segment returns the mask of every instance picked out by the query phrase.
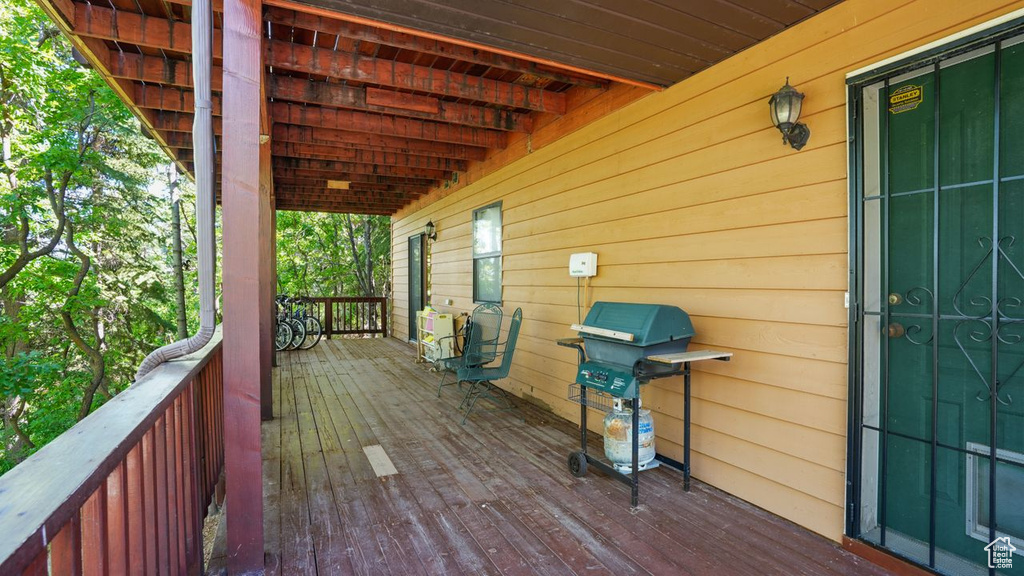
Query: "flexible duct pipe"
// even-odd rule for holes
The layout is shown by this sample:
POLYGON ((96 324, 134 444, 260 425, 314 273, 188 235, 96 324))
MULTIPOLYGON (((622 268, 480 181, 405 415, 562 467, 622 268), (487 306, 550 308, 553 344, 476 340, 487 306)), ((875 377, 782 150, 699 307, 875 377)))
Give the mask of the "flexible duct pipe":
POLYGON ((157 349, 148 355, 137 371, 136 382, 163 362, 198 351, 209 342, 215 330, 215 247, 214 146, 211 88, 213 23, 211 0, 192 0, 192 62, 193 68, 195 113, 193 131, 196 185, 197 191, 197 231, 200 301, 200 328, 194 336, 157 349))

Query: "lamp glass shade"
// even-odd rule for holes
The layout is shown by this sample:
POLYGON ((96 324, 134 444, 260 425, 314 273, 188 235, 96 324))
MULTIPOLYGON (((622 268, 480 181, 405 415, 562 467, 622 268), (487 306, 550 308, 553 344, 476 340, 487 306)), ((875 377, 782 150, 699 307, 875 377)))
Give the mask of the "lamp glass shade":
POLYGON ((435 227, 434 223, 429 220, 425 227, 425 232, 426 236, 432 240, 436 238, 435 227))
POLYGON ((791 85, 787 82, 779 91, 772 95, 770 102, 770 112, 772 121, 775 126, 785 130, 787 130, 797 122, 800 116, 804 94, 797 92, 791 85))

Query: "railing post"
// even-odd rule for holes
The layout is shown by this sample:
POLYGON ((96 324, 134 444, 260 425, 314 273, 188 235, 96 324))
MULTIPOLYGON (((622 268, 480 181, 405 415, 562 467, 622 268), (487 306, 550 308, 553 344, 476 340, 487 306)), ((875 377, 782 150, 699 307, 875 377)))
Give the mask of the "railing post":
POLYGON ((328 340, 330 339, 333 332, 333 306, 334 298, 328 298, 323 302, 325 319, 324 324, 325 333, 328 340))
POLYGON ((388 338, 388 317, 387 313, 388 305, 388 301, 387 297, 383 297, 380 302, 381 308, 380 320, 382 328, 382 333, 384 338, 388 338))

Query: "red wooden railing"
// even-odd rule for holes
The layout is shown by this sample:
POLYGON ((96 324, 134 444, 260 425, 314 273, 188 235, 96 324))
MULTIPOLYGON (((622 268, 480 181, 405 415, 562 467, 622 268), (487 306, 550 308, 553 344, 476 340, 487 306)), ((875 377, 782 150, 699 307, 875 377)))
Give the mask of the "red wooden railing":
POLYGON ((223 469, 223 378, 220 330, 209 344, 196 354, 161 366, 3 476, 0 485, 0 574, 42 575, 51 574, 201 574, 203 570, 202 525, 223 469))
POLYGON ((387 326, 387 297, 318 297, 306 299, 310 301, 310 313, 316 315, 323 325, 325 337, 329 338, 333 335, 370 335, 379 334, 387 338, 388 333, 387 326))

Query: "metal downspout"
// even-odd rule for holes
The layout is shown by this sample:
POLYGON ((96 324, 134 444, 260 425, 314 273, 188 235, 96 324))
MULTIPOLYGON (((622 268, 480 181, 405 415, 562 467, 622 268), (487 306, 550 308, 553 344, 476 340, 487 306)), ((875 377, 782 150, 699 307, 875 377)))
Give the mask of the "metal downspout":
POLYGON ((215 271, 216 265, 214 221, 215 217, 214 176, 214 140, 212 118, 211 78, 212 70, 212 0, 192 0, 192 63, 193 67, 195 112, 193 130, 197 200, 197 217, 198 273, 200 304, 200 328, 194 336, 156 349, 146 357, 136 373, 136 382, 164 362, 198 351, 209 342, 215 332, 215 271))

